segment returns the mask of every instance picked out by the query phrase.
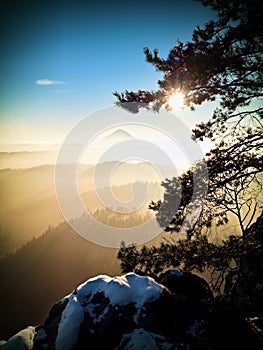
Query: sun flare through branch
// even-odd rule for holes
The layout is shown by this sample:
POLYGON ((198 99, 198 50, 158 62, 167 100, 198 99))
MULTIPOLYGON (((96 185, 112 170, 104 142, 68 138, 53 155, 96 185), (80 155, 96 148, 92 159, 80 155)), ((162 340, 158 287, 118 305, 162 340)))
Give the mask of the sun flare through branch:
POLYGON ((172 110, 178 110, 182 108, 183 108, 184 104, 184 97, 183 93, 179 91, 175 91, 175 92, 171 94, 168 100, 168 108, 172 110))

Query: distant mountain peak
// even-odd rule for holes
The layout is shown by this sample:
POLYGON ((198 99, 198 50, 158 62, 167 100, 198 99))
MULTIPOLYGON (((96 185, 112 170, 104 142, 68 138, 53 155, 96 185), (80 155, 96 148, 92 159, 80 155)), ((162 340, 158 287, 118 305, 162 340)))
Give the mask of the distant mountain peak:
POLYGON ((106 137, 105 136, 105 140, 121 140, 119 139, 123 140, 132 139, 133 137, 130 133, 122 129, 118 129, 116 130, 112 133, 106 137))

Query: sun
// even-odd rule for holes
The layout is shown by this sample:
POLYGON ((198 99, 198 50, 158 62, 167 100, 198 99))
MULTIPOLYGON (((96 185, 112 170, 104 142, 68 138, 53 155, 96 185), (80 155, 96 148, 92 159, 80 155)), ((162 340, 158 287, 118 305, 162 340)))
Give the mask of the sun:
POLYGON ((168 100, 168 106, 173 110, 178 110, 184 106, 184 96, 181 92, 177 91, 171 95, 168 100))

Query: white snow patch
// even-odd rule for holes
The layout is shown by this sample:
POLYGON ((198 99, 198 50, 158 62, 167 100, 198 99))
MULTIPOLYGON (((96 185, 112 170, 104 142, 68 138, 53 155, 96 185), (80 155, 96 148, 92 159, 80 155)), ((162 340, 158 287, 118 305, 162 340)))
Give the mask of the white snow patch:
POLYGON ((0 348, 2 350, 31 350, 33 346, 33 342, 35 334, 35 327, 31 326, 30 326, 23 330, 22 330, 10 338, 7 342, 1 341, 0 348))
POLYGON ((143 305, 146 302, 152 301, 158 298, 163 291, 164 287, 159 284, 149 277, 139 276, 133 273, 129 273, 123 276, 110 277, 106 275, 100 275, 90 279, 79 286, 74 293, 66 297, 69 301, 62 314, 57 336, 56 341, 56 350, 70 350, 77 341, 80 326, 84 318, 84 311, 87 310, 93 318, 93 323, 99 323, 108 310, 108 306, 106 306, 102 313, 98 316, 94 311, 99 304, 92 301, 92 299, 96 293, 101 292, 109 299, 110 304, 117 307, 119 305, 126 305, 133 302, 138 309, 138 311, 135 316, 135 322, 137 321, 143 305))
MULTIPOLYGON (((77 295, 79 299, 84 300, 87 295, 91 295, 89 300, 91 300, 94 294, 98 292, 103 292, 106 298, 108 297, 112 305, 125 305, 129 303, 135 303, 135 305, 138 310, 134 317, 135 323, 138 323, 138 319, 140 314, 142 305, 146 302, 152 301, 158 298, 163 291, 164 287, 159 284, 149 277, 143 276, 139 276, 133 273, 129 273, 123 276, 111 277, 103 275, 98 276, 89 280, 77 288, 77 295)), ((107 311, 107 309, 99 319, 93 314, 94 306, 89 305, 88 309, 95 322, 98 323, 107 311)))
POLYGON ((78 337, 79 328, 84 318, 84 313, 83 309, 76 296, 72 294, 69 298, 69 302, 63 312, 61 318, 59 325, 56 341, 56 350, 64 350, 71 349, 77 341, 78 337))
POLYGON ((160 335, 150 332, 145 331, 144 329, 140 328, 141 329, 136 329, 132 332, 127 334, 124 334, 120 343, 114 350, 119 350, 124 349, 124 345, 125 346, 125 350, 161 350, 159 349, 166 350, 170 350, 174 349, 174 345, 170 343, 167 342, 166 338, 160 335))
POLYGON ((149 277, 143 276, 139 276, 133 273, 129 273, 123 276, 111 277, 104 275, 100 275, 96 277, 90 279, 86 282, 77 288, 77 299, 84 301, 87 295, 91 294, 90 300, 96 292, 103 292, 105 296, 109 298, 112 305, 125 305, 132 302, 136 304, 137 307, 141 307, 145 302, 152 301, 158 298, 163 291, 164 287, 159 284, 149 277))

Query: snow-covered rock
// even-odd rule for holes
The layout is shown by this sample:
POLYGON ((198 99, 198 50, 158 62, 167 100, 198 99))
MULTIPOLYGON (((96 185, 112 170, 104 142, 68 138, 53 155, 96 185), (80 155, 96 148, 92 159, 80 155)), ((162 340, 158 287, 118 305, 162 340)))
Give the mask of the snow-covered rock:
POLYGON ((0 349, 3 350, 31 350, 33 346, 33 341, 35 333, 35 327, 31 326, 23 330, 22 330, 13 336, 7 341, 1 341, 0 344, 0 349))
MULTIPOLYGON (((66 350, 75 349, 83 349, 88 346, 93 349, 132 349, 136 350, 147 349, 172 349, 176 346, 180 349, 180 343, 186 339, 190 339, 193 343, 196 335, 191 331, 196 323, 204 325, 202 306, 198 301, 198 313, 192 301, 187 299, 187 294, 183 298, 181 289, 177 296, 176 291, 172 291, 165 286, 165 280, 171 284, 173 277, 176 281, 184 276, 183 272, 173 270, 163 276, 164 284, 158 283, 152 278, 131 273, 122 276, 112 277, 101 275, 90 279, 81 285, 71 294, 67 296, 52 308, 49 316, 43 325, 37 329, 33 350, 46 349, 66 350)), ((196 340, 200 342, 200 337, 196 340)))
POLYGON ((168 343, 165 337, 149 332, 148 332, 143 329, 135 329, 134 331, 128 334, 124 334, 122 337, 120 344, 113 350, 120 350, 124 349, 129 350, 139 349, 148 350, 160 350, 158 349, 166 350, 170 350, 174 349, 174 345, 170 343, 168 343))
POLYGON ((237 348, 242 349, 248 348, 259 349, 255 340, 244 322, 239 317, 237 312, 226 304, 215 300, 206 282, 201 278, 193 274, 175 270, 169 270, 160 276, 158 282, 149 277, 133 273, 114 277, 102 275, 89 279, 78 287, 70 294, 59 301, 50 311, 49 315, 43 325, 22 331, 0 347, 0 349, 31 350, 80 350, 84 349, 101 350, 187 350, 194 350, 207 349, 216 350, 237 348), (29 336, 30 342, 25 341, 29 336))

